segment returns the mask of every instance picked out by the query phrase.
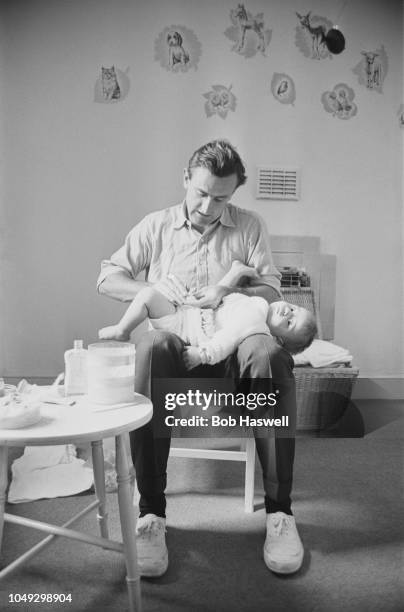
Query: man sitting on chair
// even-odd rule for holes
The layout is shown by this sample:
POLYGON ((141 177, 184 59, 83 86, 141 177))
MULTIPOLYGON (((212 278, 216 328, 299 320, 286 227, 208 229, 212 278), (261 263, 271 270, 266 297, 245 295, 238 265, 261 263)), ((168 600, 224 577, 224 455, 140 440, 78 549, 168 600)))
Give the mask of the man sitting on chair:
MULTIPOLYGON (((201 308, 217 308, 225 296, 234 293, 263 297, 269 304, 280 299, 280 275, 273 264, 269 240, 264 224, 257 214, 232 205, 229 201, 236 189, 246 181, 244 164, 234 147, 226 141, 213 141, 199 148, 192 156, 184 173, 185 200, 180 204, 149 214, 129 232, 124 244, 108 261, 103 261, 98 283, 99 292, 122 301, 132 301, 141 289, 151 286, 163 295, 175 306, 183 304, 185 297, 181 286, 196 297, 192 304, 201 308), (246 287, 229 287, 218 283, 230 269, 235 259, 259 271, 259 277, 246 287), (135 280, 141 271, 146 271, 146 281, 135 280)), ((137 544, 141 574, 145 576, 161 576, 168 568, 168 554, 165 540, 167 464, 171 439, 157 434, 166 414, 163 403, 153 398, 151 379, 158 378, 202 377, 219 379, 232 370, 237 380, 247 381, 248 393, 271 393, 281 384, 283 389, 275 407, 275 417, 289 416, 289 422, 294 423, 296 411, 295 388, 292 357, 270 334, 258 333, 246 337, 231 356, 214 365, 202 364, 188 371, 184 365, 185 343, 177 334, 168 331, 152 330, 144 334, 136 346, 136 369, 135 390, 151 398, 154 406, 153 419, 147 425, 131 434, 132 454, 140 496, 137 544)), ((279 434, 277 428, 269 428, 264 431, 254 431, 258 456, 263 472, 267 529, 264 547, 264 560, 269 569, 278 573, 291 573, 300 569, 303 559, 303 548, 291 509, 291 495, 295 443, 293 429, 287 436, 279 434)))

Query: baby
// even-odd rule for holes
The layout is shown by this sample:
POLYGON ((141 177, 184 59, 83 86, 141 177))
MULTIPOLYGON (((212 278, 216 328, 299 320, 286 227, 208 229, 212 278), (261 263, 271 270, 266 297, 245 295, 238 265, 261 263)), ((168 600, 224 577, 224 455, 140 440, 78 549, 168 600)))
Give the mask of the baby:
MULTIPOLYGON (((186 368, 189 370, 201 364, 215 364, 229 356, 245 338, 253 334, 262 333, 273 336, 282 346, 292 354, 299 353, 309 346, 317 333, 316 322, 311 312, 304 308, 282 301, 277 301, 270 304, 263 298, 255 296, 251 297, 238 293, 232 293, 224 297, 223 301, 217 309, 195 307, 187 304, 187 299, 183 305, 177 307, 158 291, 151 287, 146 287, 137 294, 118 324, 104 328, 99 331, 99 339, 129 340, 132 330, 148 317, 153 328, 169 331, 178 334, 187 344, 183 355, 186 368)), ((234 261, 229 271, 218 284, 230 287, 236 287, 243 277, 259 279, 256 269, 247 266, 238 261, 234 261)))

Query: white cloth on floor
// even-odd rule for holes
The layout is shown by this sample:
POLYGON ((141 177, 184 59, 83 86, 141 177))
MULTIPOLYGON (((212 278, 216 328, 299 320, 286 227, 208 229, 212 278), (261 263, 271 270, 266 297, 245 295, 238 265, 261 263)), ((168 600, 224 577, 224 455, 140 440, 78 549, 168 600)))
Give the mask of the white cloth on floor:
POLYGON ((310 365, 315 368, 325 367, 342 363, 350 364, 353 358, 347 349, 341 347, 333 343, 327 341, 315 339, 309 347, 299 354, 293 356, 295 365, 310 365))
POLYGON ((93 472, 91 468, 84 466, 84 460, 77 459, 74 445, 69 445, 26 447, 22 456, 14 461, 11 468, 12 472, 12 479, 8 494, 8 503, 21 503, 39 499, 73 495, 88 489, 93 485, 93 472))

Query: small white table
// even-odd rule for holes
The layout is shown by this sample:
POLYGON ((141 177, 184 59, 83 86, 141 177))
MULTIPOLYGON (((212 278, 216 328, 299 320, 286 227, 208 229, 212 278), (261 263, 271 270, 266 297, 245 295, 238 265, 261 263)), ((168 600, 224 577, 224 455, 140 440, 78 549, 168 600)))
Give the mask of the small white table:
POLYGON ((129 432, 145 425, 152 417, 152 405, 149 399, 142 395, 135 393, 132 403, 121 406, 103 406, 91 404, 86 396, 75 396, 76 404, 72 406, 64 406, 49 404, 42 404, 41 412, 42 418, 38 423, 26 428, 11 430, 0 429, 0 552, 4 521, 34 528, 51 534, 0 571, 0 580, 6 577, 50 543, 57 536, 63 536, 123 553, 125 558, 130 612, 141 611, 140 575, 137 563, 136 538, 136 520, 131 491, 129 468, 125 446, 125 440, 129 432), (17 516, 4 512, 7 483, 7 469, 8 447, 15 446, 31 446, 77 444, 91 441, 96 500, 61 527, 17 516), (122 542, 118 542, 108 539, 103 448, 103 439, 115 436, 119 511, 121 524, 122 542), (95 507, 98 508, 97 517, 102 537, 88 535, 69 528, 73 523, 95 507))

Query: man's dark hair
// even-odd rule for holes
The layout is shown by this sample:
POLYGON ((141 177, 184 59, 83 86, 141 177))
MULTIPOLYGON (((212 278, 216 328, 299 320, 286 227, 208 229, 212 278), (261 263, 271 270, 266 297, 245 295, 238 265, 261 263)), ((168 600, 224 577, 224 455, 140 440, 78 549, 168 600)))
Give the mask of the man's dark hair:
POLYGON ((285 349, 293 355, 297 354, 303 351, 311 345, 318 331, 317 324, 314 316, 312 313, 308 313, 305 323, 299 331, 298 337, 290 338, 283 340, 283 345, 285 349))
POLYGON ((245 167, 239 155, 235 149, 228 141, 222 140, 214 140, 204 145, 195 151, 189 161, 188 166, 189 177, 192 177, 192 170, 198 167, 203 167, 208 169, 214 176, 221 177, 226 177, 236 173, 238 181, 237 187, 244 184, 247 179, 245 172, 245 167))

